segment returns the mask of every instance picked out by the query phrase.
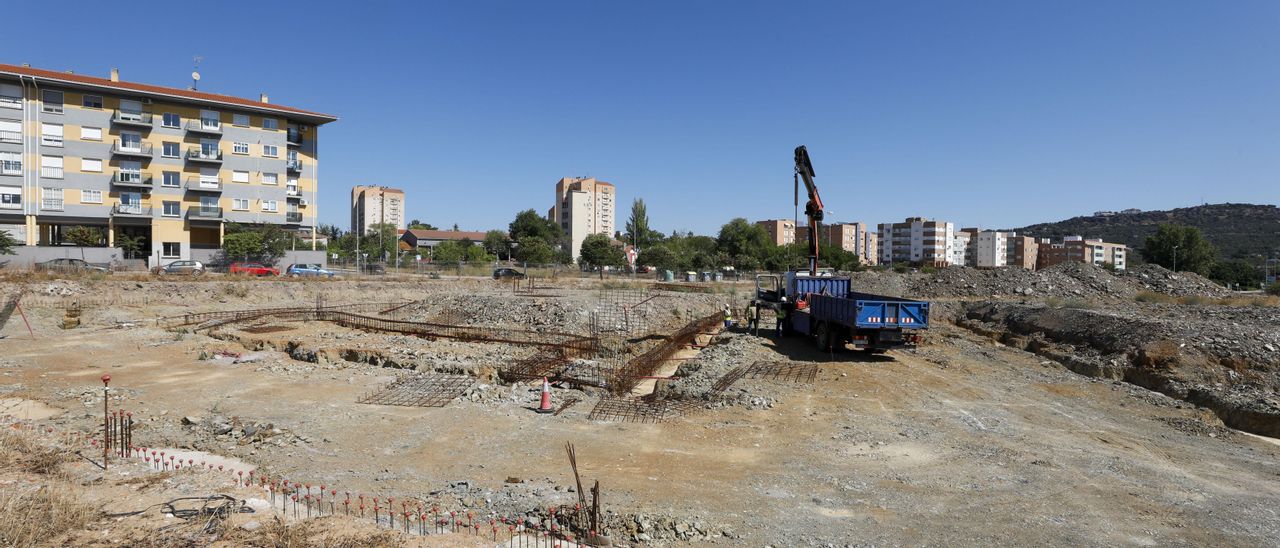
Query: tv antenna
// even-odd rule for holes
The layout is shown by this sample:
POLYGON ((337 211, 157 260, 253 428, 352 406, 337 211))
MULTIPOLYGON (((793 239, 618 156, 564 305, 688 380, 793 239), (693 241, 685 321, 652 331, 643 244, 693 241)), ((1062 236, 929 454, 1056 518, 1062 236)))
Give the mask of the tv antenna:
POLYGON ((203 57, 198 55, 193 57, 194 65, 194 69, 191 75, 193 82, 191 90, 197 90, 198 82, 200 79, 200 73, 198 72, 199 64, 203 61, 203 57))

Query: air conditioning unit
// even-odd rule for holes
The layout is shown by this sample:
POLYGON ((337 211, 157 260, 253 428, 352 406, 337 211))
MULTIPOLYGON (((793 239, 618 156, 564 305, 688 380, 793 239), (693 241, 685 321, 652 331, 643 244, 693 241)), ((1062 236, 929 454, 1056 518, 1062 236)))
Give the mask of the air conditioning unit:
POLYGON ((300 200, 300 206, 304 207, 308 206, 309 201, 305 199, 301 199, 303 200, 300 200))

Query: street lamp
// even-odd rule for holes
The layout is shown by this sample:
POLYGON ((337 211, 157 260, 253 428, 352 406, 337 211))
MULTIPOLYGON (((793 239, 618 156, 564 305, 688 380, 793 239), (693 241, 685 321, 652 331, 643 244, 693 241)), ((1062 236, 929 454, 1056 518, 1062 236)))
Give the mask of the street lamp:
POLYGON ((1172 271, 1176 273, 1177 271, 1176 265, 1177 257, 1177 251, 1180 245, 1173 245, 1173 254, 1172 271))

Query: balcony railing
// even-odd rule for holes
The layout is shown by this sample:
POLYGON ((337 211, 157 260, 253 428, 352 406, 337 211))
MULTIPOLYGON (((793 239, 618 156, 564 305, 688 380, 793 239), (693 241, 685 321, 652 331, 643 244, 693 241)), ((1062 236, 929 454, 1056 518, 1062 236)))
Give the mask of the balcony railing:
POLYGON ((20 109, 22 105, 22 97, 0 96, 0 108, 9 108, 20 109))
POLYGON ((199 147, 194 147, 189 149, 186 156, 188 160, 210 162, 222 162, 222 152, 220 149, 212 150, 203 149, 199 147))
POLYGON ((145 206, 141 204, 130 204, 120 203, 114 205, 112 209, 112 215, 131 216, 151 216, 152 206, 145 206))
POLYGON ((11 143, 21 143, 22 137, 21 132, 15 131, 0 131, 0 142, 11 143))
POLYGON ((303 136, 300 130, 291 129, 287 131, 286 141, 288 145, 300 146, 303 142, 303 136))
POLYGON ((220 179, 214 180, 198 177, 189 177, 186 183, 186 190, 193 191, 214 192, 219 193, 223 191, 223 186, 220 179))
POLYGON ((153 123, 153 114, 145 112, 130 112, 115 110, 111 119, 113 124, 143 127, 152 127, 153 123))
POLYGON ((223 216, 223 208, 218 206, 195 206, 188 208, 188 218, 199 219, 208 219, 212 220, 221 219, 223 216))
POLYGON ((287 187, 286 193, 288 197, 300 197, 300 190, 295 186, 287 187))
POLYGON ((149 158, 153 156, 153 148, 151 144, 147 143, 127 144, 123 144, 120 140, 116 140, 112 148, 112 153, 116 155, 141 157, 145 157, 149 158))
POLYGON ((119 186, 151 188, 153 181, 152 176, 136 172, 117 171, 112 175, 111 184, 119 186))
POLYGON ((192 132, 216 135, 222 135, 221 123, 210 123, 209 121, 201 120, 192 120, 187 123, 186 130, 192 132))
POLYGON ((41 177, 48 179, 62 179, 64 176, 64 169, 61 167, 56 167, 42 166, 41 171, 41 177))
POLYGON ((295 159, 288 159, 286 162, 286 167, 288 171, 293 172, 302 172, 302 161, 295 159))
POLYGON ((297 224, 302 222, 302 212, 286 212, 286 222, 290 224, 297 224))

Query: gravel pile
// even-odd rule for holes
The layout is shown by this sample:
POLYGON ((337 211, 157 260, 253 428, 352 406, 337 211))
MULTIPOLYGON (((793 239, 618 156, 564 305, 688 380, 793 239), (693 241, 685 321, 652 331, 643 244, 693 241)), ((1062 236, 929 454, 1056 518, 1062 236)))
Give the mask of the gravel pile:
POLYGON ((684 363, 676 370, 674 382, 660 384, 660 395, 665 398, 700 401, 705 403, 706 407, 719 407, 737 405, 753 409, 771 409, 777 401, 774 391, 769 385, 742 378, 723 391, 716 391, 714 387, 717 381, 736 368, 749 366, 756 361, 755 355, 760 348, 760 338, 745 333, 723 332, 715 340, 712 345, 702 350, 697 357, 684 363))

